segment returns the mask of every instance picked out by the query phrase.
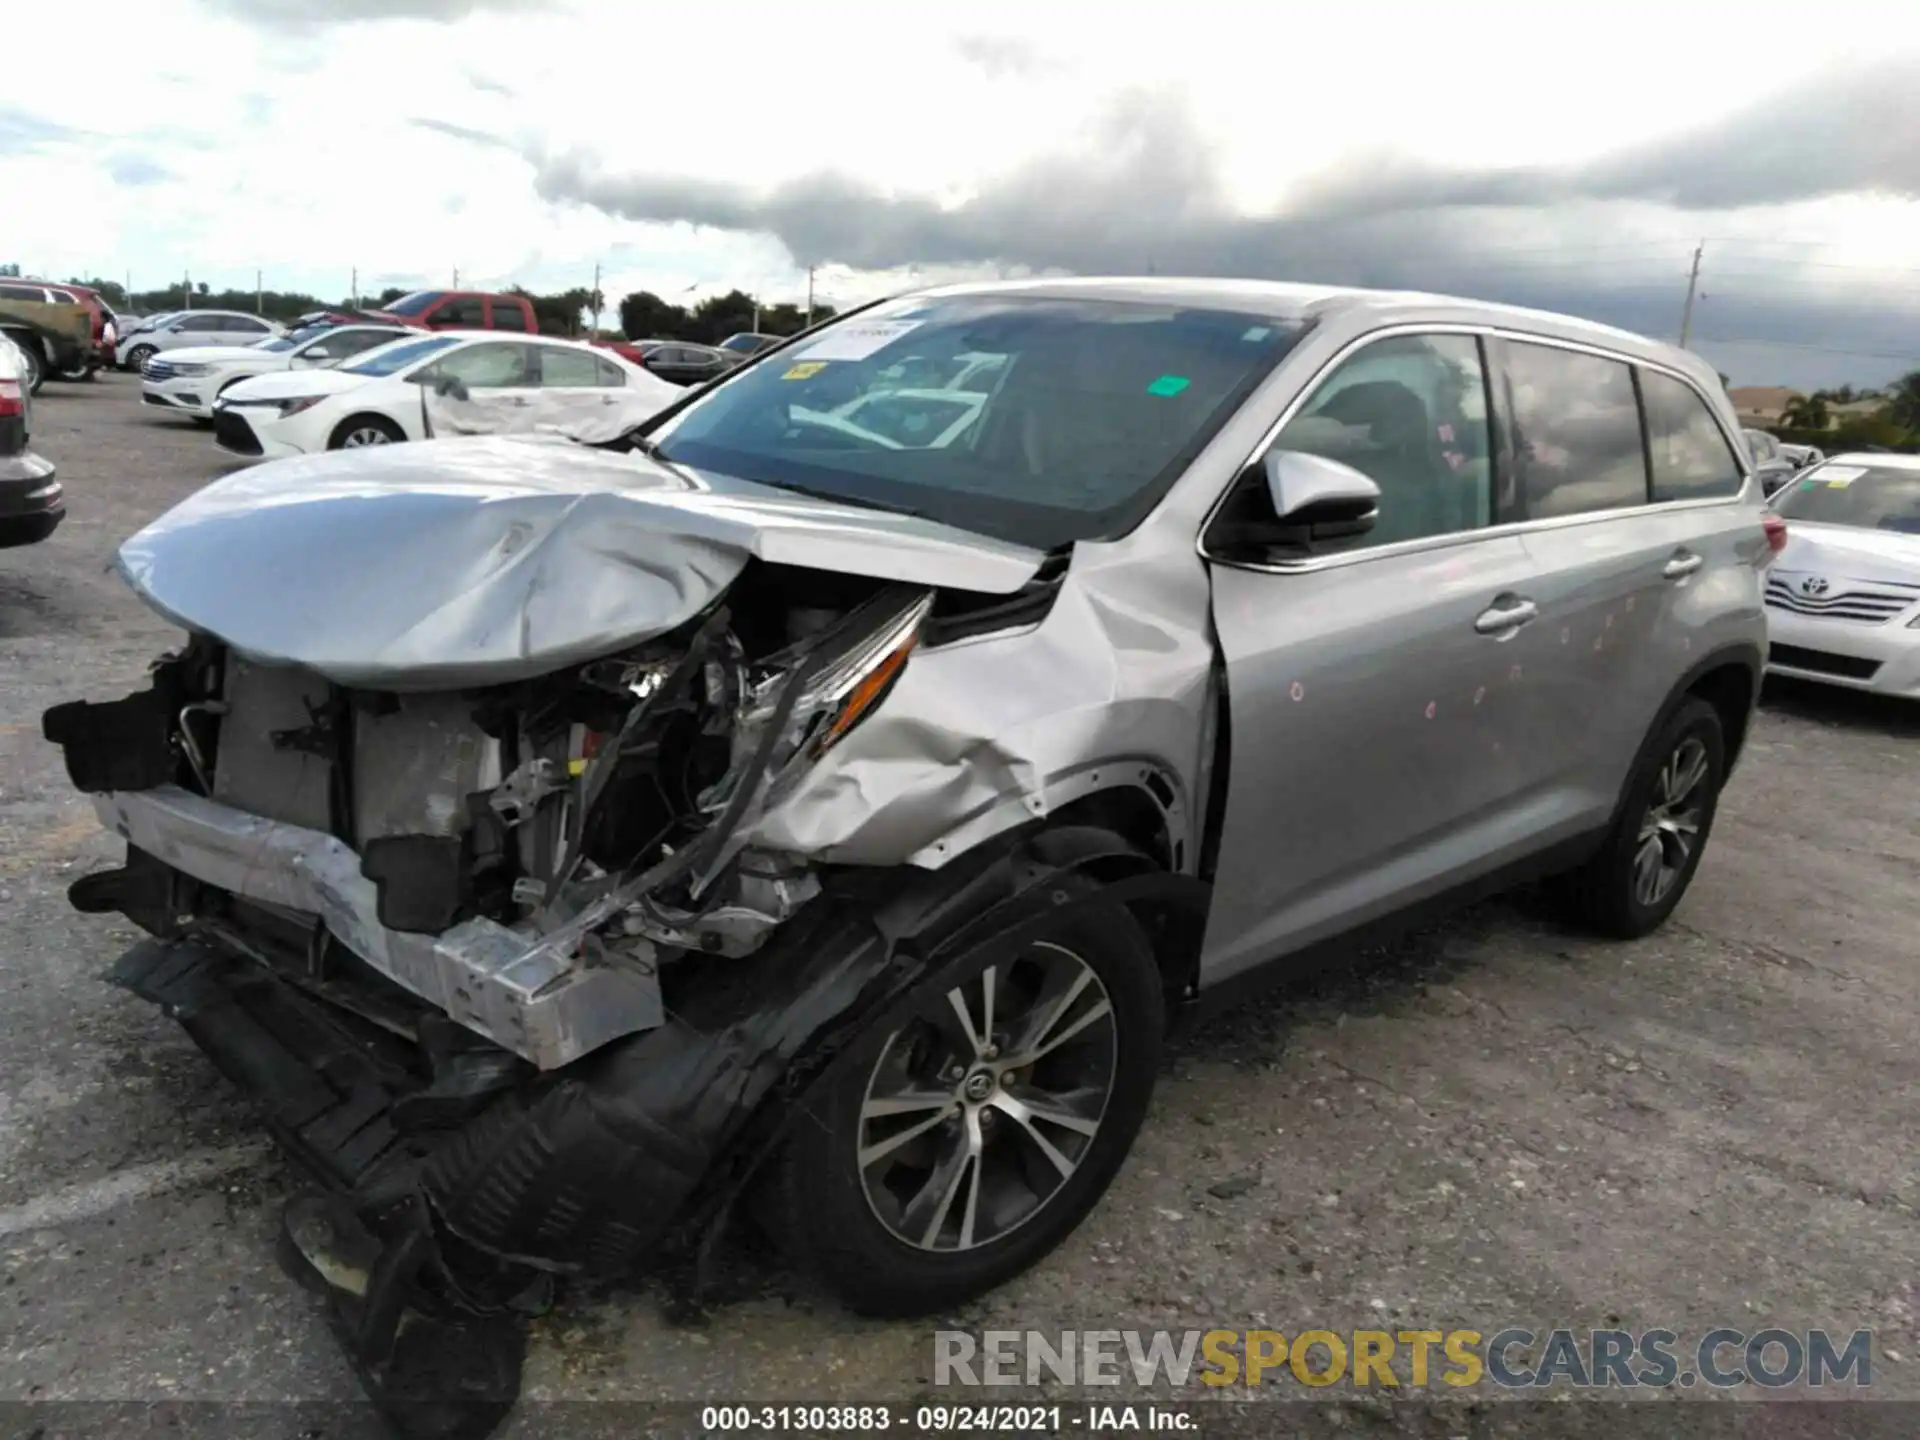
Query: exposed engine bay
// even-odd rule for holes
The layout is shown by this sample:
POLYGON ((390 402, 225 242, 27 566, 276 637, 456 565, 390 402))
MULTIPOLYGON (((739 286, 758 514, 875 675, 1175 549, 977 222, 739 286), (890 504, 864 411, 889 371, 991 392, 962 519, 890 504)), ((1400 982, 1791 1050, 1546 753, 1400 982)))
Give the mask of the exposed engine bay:
POLYGON ((47 734, 67 747, 73 776, 131 848, 129 870, 96 878, 94 908, 123 908, 157 934, 202 929, 321 986, 363 968, 419 998, 540 1069, 557 1069, 611 1040, 661 1023, 660 973, 689 956, 745 957, 821 890, 819 873, 802 859, 748 849, 735 838, 745 822, 777 805, 801 774, 886 695, 935 605, 935 593, 916 587, 760 565, 689 624, 636 648, 541 679, 485 689, 398 694, 346 689, 303 669, 255 664, 204 638, 156 666, 153 691, 110 706, 68 705, 48 714, 47 734), (181 872, 194 894, 143 913, 136 882, 155 859, 181 872), (145 717, 150 727, 132 753, 94 754, 145 717))

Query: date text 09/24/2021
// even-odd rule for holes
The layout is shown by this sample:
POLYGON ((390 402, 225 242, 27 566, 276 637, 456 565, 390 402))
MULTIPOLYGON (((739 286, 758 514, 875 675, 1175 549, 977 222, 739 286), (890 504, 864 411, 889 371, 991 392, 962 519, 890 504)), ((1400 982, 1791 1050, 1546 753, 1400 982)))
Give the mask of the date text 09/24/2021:
POLYGON ((896 1432, 911 1434, 1057 1435, 1069 1431, 1099 1434, 1145 1431, 1165 1433, 1198 1432, 1201 1422, 1191 1407, 1137 1403, 1099 1403, 1067 1405, 722 1405, 702 1408, 701 1430, 708 1435, 775 1433, 811 1434, 896 1432))

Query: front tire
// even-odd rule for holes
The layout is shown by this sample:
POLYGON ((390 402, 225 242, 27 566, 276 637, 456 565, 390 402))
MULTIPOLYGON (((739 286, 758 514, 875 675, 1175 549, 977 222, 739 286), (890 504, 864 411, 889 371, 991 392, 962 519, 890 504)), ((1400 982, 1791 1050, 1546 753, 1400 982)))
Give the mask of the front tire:
POLYGON ((40 386, 46 385, 46 355, 40 354, 40 347, 35 340, 22 340, 14 346, 27 360, 27 394, 34 397, 40 395, 40 386))
POLYGON ((331 450, 400 443, 407 439, 404 433, 392 420, 376 415, 356 415, 349 418, 336 427, 329 439, 327 448, 331 450))
MULTIPOLYGON (((1060 1244, 1095 1206, 1123 1162, 1143 1121, 1157 1073, 1165 1019, 1161 977, 1147 937, 1124 906, 1083 909, 1015 952, 975 958, 931 976, 907 997, 905 1019, 872 1027, 854 1042, 841 1069, 808 1104, 774 1164, 766 1195, 772 1230, 791 1258, 858 1314, 898 1317, 937 1313, 983 1293, 1027 1269, 1060 1244)), ((1065 880, 1062 885, 1090 893, 1092 881, 1065 880)))
POLYGON ((145 365, 157 352, 157 347, 143 344, 135 347, 127 354, 126 368, 135 373, 142 373, 145 365))
POLYGON ((1626 789, 1624 804, 1603 847, 1584 865, 1560 879, 1556 887, 1571 917, 1604 935, 1624 939, 1640 938, 1662 925, 1686 894, 1708 841, 1726 771, 1725 735, 1717 711, 1703 699, 1689 697, 1669 716, 1642 751, 1626 789))

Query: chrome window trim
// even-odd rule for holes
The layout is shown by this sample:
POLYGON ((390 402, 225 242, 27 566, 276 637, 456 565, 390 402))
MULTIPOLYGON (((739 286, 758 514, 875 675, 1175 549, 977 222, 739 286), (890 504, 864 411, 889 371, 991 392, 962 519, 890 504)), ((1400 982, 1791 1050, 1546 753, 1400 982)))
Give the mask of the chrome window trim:
POLYGON ((1204 563, 1271 575, 1307 573, 1386 558, 1448 548, 1489 539, 1619 520, 1633 516, 1742 505, 1747 500, 1754 473, 1743 465, 1741 487, 1730 496, 1654 502, 1483 527, 1299 560, 1262 563, 1218 557, 1208 551, 1205 538, 1238 479, 1263 455, 1334 370, 1359 351, 1381 340, 1429 334, 1469 335, 1482 339, 1512 341, 1563 349, 1658 372, 1683 384, 1701 399, 1737 459, 1745 453, 1743 445, 1733 443, 1713 401, 1690 376, 1668 364, 1623 353, 1600 346, 1481 322, 1406 322, 1373 330, 1354 338, 1326 360, 1234 470, 1234 476, 1209 508, 1195 536, 1195 552, 1204 563))

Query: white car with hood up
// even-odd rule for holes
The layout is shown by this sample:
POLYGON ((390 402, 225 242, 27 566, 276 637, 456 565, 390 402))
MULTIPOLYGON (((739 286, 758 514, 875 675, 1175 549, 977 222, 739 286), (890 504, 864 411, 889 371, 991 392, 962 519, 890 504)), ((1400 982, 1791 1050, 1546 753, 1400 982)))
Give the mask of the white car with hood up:
POLYGON ((1920 456, 1861 453, 1840 455, 1797 477, 1772 497, 1772 507, 1788 522, 1788 540, 1769 575, 1765 596, 1769 623, 1768 670, 1787 676, 1920 700, 1920 456))
POLYGON ((232 385, 258 375, 331 366, 416 332, 397 325, 314 325, 256 345, 186 347, 151 358, 143 372, 142 398, 145 405, 211 422, 214 401, 232 385))
POLYGON ((215 402, 213 416, 217 443, 234 454, 272 458, 457 435, 559 433, 590 444, 615 440, 686 394, 684 390, 600 348, 558 339, 512 338, 490 331, 447 331, 401 339, 333 367, 259 376, 233 386, 215 402))

